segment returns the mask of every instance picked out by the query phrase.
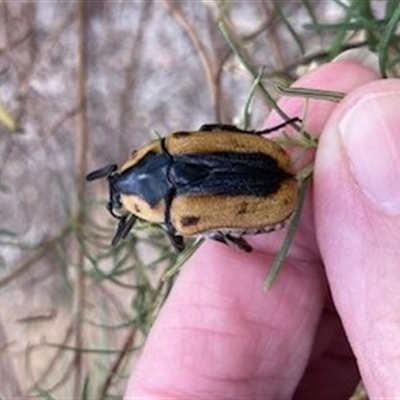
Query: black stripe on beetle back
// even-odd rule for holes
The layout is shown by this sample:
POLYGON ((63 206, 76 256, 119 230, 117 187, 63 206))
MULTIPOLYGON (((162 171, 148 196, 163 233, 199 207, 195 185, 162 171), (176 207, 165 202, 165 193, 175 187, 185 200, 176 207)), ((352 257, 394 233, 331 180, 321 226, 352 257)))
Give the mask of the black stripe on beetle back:
POLYGON ((293 178, 293 174, 279 167, 276 160, 270 156, 263 153, 250 153, 218 152, 220 153, 189 154, 174 156, 169 173, 171 181, 175 187, 177 195, 190 194, 224 195, 233 196, 238 195, 267 196, 278 191, 283 181, 293 178))

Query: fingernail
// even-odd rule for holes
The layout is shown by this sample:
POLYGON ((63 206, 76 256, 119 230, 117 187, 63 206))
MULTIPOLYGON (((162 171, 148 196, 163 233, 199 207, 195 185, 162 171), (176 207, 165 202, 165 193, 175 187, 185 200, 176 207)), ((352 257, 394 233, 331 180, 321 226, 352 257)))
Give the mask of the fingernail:
POLYGON ((336 57, 332 60, 333 62, 348 61, 356 62, 378 73, 379 71, 379 62, 377 54, 365 49, 358 48, 360 49, 351 49, 343 52, 336 57))
POLYGON ((387 92, 383 93, 366 95, 349 109, 339 124, 339 130, 344 149, 347 155, 351 171, 355 180, 363 192, 378 209, 388 214, 400 214, 400 113, 399 109, 400 99, 400 92, 387 92))

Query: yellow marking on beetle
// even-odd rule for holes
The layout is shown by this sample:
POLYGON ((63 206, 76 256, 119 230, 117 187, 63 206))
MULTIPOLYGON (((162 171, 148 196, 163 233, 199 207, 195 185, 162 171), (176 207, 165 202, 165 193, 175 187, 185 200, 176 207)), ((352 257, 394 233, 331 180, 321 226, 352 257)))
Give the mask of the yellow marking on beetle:
POLYGON ((121 172, 135 165, 149 153, 152 152, 156 154, 160 154, 164 152, 163 151, 160 140, 156 140, 143 147, 138 150, 133 151, 131 157, 123 164, 119 170, 121 172))
POLYGON ((160 224, 164 222, 165 218, 165 201, 159 202, 156 206, 152 207, 144 200, 137 196, 133 195, 126 195, 122 194, 121 199, 124 209, 144 220, 154 223, 160 224))

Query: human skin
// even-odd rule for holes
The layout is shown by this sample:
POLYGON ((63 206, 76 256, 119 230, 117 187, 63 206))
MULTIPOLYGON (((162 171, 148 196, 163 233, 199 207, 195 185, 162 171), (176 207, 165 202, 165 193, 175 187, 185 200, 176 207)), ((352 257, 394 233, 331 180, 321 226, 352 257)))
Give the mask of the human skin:
MULTIPOLYGON (((379 80, 377 72, 349 57, 323 66, 301 78, 295 86, 325 89, 349 93, 340 103, 312 100, 308 103, 305 129, 320 138, 316 153, 313 183, 307 198, 299 229, 279 276, 269 292, 263 291, 263 282, 282 240, 284 231, 247 238, 255 249, 249 254, 213 241, 206 241, 183 268, 171 293, 151 331, 139 360, 135 366, 125 394, 125 399, 309 399, 346 399, 351 395, 361 376, 371 398, 395 398, 400 396, 400 252, 400 103, 400 82, 379 80)), ((284 98, 279 104, 291 116, 303 116, 304 100, 299 98, 284 98)), ((270 127, 281 120, 272 113, 266 124, 270 127)))

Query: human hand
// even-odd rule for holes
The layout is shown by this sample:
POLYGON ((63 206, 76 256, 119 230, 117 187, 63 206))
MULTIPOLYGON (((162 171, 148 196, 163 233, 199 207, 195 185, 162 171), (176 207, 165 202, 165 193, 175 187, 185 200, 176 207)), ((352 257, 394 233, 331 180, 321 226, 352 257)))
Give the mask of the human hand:
MULTIPOLYGON (((212 241, 206 241, 184 267, 147 340, 145 347, 132 375, 126 393, 126 398, 183 399, 197 398, 208 399, 345 399, 352 393, 359 380, 359 370, 371 398, 393 398, 400 393, 400 363, 398 355, 400 347, 400 247, 397 243, 400 237, 400 133, 400 81, 381 81, 373 70, 354 61, 342 60, 325 65, 299 80, 297 86, 342 91, 350 94, 338 105, 325 101, 309 100, 305 129, 312 133, 321 135, 316 157, 314 180, 298 232, 287 259, 274 285, 266 294, 263 290, 263 281, 284 235, 280 232, 248 238, 255 250, 248 254, 212 241)), ((300 98, 284 98, 279 104, 291 116, 301 116, 304 103, 300 98)), ((278 121, 273 114, 267 124, 273 125, 278 121)))

